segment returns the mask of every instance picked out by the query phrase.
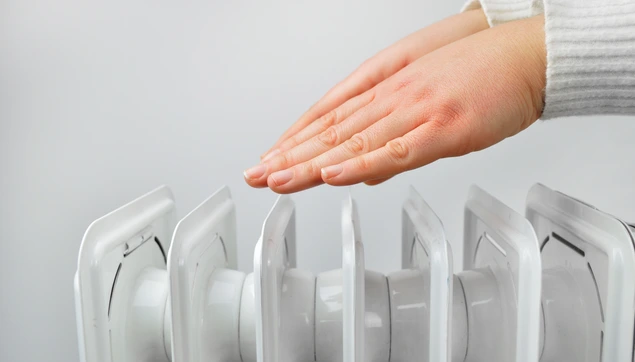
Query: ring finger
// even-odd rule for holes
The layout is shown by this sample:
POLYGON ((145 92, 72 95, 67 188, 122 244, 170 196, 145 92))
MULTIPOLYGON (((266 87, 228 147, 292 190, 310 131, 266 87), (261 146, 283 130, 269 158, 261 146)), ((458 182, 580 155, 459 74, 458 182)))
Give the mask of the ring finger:
MULTIPOLYGON (((290 168, 273 173, 269 176, 267 182, 269 187, 277 193, 290 193, 300 191, 323 183, 323 178, 334 177, 324 174, 326 167, 339 164, 349 159, 357 157, 383 147, 389 141, 408 133, 417 126, 416 117, 410 112, 393 112, 369 127, 355 134, 343 144, 307 161, 290 168)), ((329 169, 331 173, 338 170, 329 169)))

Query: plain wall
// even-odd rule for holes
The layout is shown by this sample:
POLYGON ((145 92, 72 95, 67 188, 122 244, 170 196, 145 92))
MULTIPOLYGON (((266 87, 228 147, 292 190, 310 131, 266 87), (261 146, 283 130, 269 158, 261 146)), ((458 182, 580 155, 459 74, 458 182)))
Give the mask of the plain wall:
MULTIPOLYGON (((267 1, 110 1, 106 2, 5 0, 0 3, 0 361, 77 361, 77 350, 72 283, 81 236, 91 221, 159 185, 166 184, 173 188, 181 217, 223 184, 230 186, 238 207, 240 269, 251 272, 252 252, 264 217, 277 196, 267 190, 249 189, 241 175, 303 111, 365 59, 410 32, 458 11, 462 1, 267 1)), ((401 205, 412 183, 443 219, 456 254, 454 260, 461 261, 463 207, 469 185, 475 182, 522 213, 526 191, 538 181, 631 220, 635 220, 635 123, 632 118, 588 117, 537 123, 525 132, 490 149, 460 158, 443 160, 374 188, 359 185, 351 190, 359 202, 367 266, 382 272, 397 270, 400 262, 401 205)), ((340 267, 340 206, 349 189, 321 187, 293 196, 297 203, 299 266, 317 272, 340 267)))

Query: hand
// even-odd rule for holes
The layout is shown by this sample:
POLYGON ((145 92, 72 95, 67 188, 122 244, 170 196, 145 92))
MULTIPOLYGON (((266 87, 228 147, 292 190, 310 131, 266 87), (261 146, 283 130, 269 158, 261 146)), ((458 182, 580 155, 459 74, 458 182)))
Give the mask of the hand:
MULTIPOLYGON (((372 88, 422 56, 453 42, 482 30, 489 28, 486 17, 481 8, 455 15, 416 32, 390 46, 362 64, 358 69, 328 92, 323 98, 312 107, 290 128, 284 133, 272 148, 261 156, 262 161, 298 145, 317 133, 326 129, 330 123, 338 121, 332 111, 346 102, 372 88), (315 125, 306 129, 311 124, 315 125)), ((343 118, 349 114, 337 114, 343 118)))
POLYGON ((301 132, 310 136, 260 164, 264 171, 261 177, 246 179, 251 186, 264 186, 265 182, 274 192, 285 193, 295 192, 324 183, 339 186, 360 183, 376 184, 397 174, 423 166, 440 158, 458 156, 486 148, 526 128, 540 116, 543 106, 542 91, 545 85, 546 59, 543 16, 539 16, 488 29, 449 44, 418 59, 378 85, 347 101, 335 109, 336 122, 324 131, 310 125, 301 132))

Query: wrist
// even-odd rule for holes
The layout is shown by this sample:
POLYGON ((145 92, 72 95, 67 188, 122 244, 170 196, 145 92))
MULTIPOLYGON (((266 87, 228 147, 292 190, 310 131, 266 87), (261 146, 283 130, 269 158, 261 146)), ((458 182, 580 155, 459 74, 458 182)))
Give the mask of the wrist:
POLYGON ((520 21, 525 29, 526 39, 518 39, 522 50, 518 54, 527 60, 526 78, 531 90, 531 99, 535 112, 535 116, 532 122, 541 116, 544 109, 545 101, 546 76, 547 66, 547 58, 544 15, 542 14, 520 21))
POLYGON ((487 19, 488 23, 491 27, 522 19, 526 19, 544 12, 542 0, 508 0, 504 1, 496 0, 468 0, 464 5, 461 11, 464 12, 476 9, 482 9, 487 19))

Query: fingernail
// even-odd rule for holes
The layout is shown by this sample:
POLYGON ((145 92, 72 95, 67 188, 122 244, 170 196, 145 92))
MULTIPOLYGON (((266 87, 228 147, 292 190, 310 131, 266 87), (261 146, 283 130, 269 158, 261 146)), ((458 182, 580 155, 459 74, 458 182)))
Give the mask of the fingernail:
POLYGON ((293 177, 293 171, 289 169, 285 170, 284 170, 273 173, 270 177, 272 178, 273 183, 277 186, 281 186, 289 182, 293 177))
POLYGON ((280 153, 280 150, 278 149, 274 149, 274 150, 266 154, 262 157, 262 161, 264 162, 272 158, 280 153))
POLYGON ((334 165, 326 167, 321 169, 321 174, 323 179, 329 179, 338 176, 343 170, 343 166, 339 164, 338 165, 334 165))
POLYGON ((246 179, 248 179, 252 180, 257 179, 261 177, 265 174, 266 170, 266 166, 264 164, 260 164, 256 166, 255 166, 244 171, 244 175, 246 179))

